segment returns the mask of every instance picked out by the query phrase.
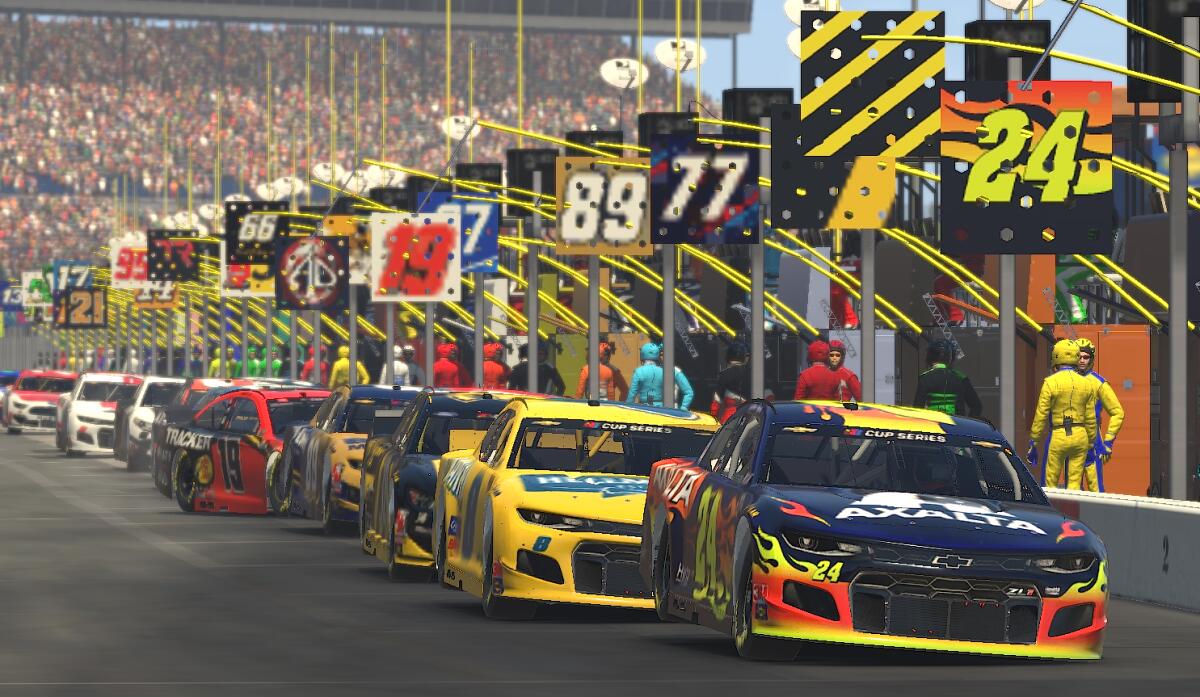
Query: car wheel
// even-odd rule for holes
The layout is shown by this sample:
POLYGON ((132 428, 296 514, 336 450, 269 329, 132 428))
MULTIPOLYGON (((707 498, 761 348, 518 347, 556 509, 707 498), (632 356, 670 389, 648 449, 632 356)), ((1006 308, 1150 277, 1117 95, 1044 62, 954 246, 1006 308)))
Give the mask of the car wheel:
POLYGON ((536 615, 537 605, 531 602, 502 597, 495 593, 496 585, 494 574, 495 569, 498 564, 493 557, 491 540, 488 544, 483 556, 484 563, 483 576, 483 590, 481 599, 484 615, 491 619, 516 621, 532 619, 536 615))
POLYGON ((68 448, 67 448, 65 452, 68 457, 82 457, 86 454, 84 451, 68 448))
POLYGON ((267 495, 270 508, 277 515, 285 515, 289 512, 291 491, 290 472, 287 444, 282 455, 272 453, 266 464, 267 495))
POLYGON ((7 433, 13 435, 18 435, 22 432, 20 428, 11 427, 7 427, 7 433))
POLYGON ((761 636, 753 633, 752 626, 754 608, 753 587, 751 572, 751 563, 747 562, 745 569, 742 575, 741 592, 736 595, 732 628, 733 639, 740 657, 758 661, 794 661, 799 649, 793 641, 761 636))
POLYGON ((669 530, 663 530, 663 539, 660 543, 659 551, 654 562, 652 574, 655 611, 661 621, 668 622, 675 620, 669 613, 669 601, 671 570, 671 566, 669 539, 669 530))
POLYGON ((193 512, 195 499, 198 488, 195 478, 195 470, 194 463, 181 452, 177 455, 172 472, 172 487, 175 499, 181 510, 185 512, 193 512))
POLYGON ((438 582, 443 587, 449 589, 457 590, 457 586, 451 584, 447 581, 445 573, 447 549, 446 551, 446 535, 443 521, 439 519, 436 523, 437 537, 435 548, 433 572, 434 580, 438 582))

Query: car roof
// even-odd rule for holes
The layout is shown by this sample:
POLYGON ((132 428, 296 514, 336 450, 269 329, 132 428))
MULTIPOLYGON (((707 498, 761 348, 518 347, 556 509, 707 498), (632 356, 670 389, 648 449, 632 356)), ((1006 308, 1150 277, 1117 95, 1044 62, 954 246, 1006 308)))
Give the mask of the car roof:
POLYGON ((8 377, 12 377, 19 376, 22 372, 18 370, 0 370, 0 376, 8 377))
POLYGON ((407 386, 398 386, 394 387, 381 385, 359 385, 349 389, 349 399, 354 400, 368 399, 373 400, 393 400, 399 398, 410 400, 422 392, 422 388, 407 386))
POLYGON ((819 427, 831 427, 864 428, 895 431, 934 433, 999 441, 1003 441, 1003 436, 986 422, 976 419, 948 415, 940 412, 912 407, 874 404, 848 404, 826 401, 807 401, 803 402, 773 402, 774 422, 819 427))
POLYGON ((513 399, 520 394, 503 391, 475 389, 469 389, 442 391, 423 391, 429 395, 431 407, 436 410, 458 410, 468 406, 474 410, 499 412, 513 399))
POLYGON ((73 372, 50 370, 28 370, 21 370, 19 377, 45 377, 61 379, 76 379, 79 375, 73 372))
POLYGON ((180 384, 188 381, 186 380, 188 379, 175 377, 151 376, 146 376, 142 379, 144 383, 173 383, 180 384))
POLYGON ((126 373, 104 372, 95 371, 93 372, 85 372, 80 377, 81 381, 86 382, 116 383, 131 384, 141 384, 143 376, 126 373))
POLYGON ((695 427, 716 430, 719 424, 709 415, 683 410, 630 404, 605 400, 595 401, 554 398, 538 398, 534 399, 522 399, 526 417, 589 420, 606 420, 647 425, 669 425, 695 427))
POLYGON ((267 401, 305 399, 324 399, 330 395, 331 391, 327 389, 252 389, 248 391, 260 393, 267 401))
POLYGON ((252 384, 253 380, 241 378, 191 378, 188 383, 188 387, 191 389, 203 388, 207 390, 225 387, 244 387, 252 384))

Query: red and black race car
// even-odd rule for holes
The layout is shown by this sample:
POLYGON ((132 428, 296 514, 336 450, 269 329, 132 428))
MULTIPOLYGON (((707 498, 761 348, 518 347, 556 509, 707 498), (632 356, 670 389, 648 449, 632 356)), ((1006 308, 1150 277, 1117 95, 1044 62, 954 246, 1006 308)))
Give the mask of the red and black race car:
POLYGON ((158 410, 151 426, 150 453, 151 469, 155 485, 159 492, 169 498, 173 496, 171 481, 171 468, 175 458, 177 448, 170 446, 165 438, 169 427, 176 426, 186 426, 197 413, 217 397, 232 390, 249 386, 254 381, 247 379, 192 378, 165 408, 158 410))
POLYGON ((267 389, 245 388, 233 390, 219 396, 199 411, 189 424, 168 426, 165 436, 167 445, 176 449, 171 472, 172 491, 180 508, 187 512, 198 511, 264 514, 269 511, 266 495, 266 470, 277 465, 283 450, 282 436, 289 425, 311 420, 330 391, 321 389, 267 389))

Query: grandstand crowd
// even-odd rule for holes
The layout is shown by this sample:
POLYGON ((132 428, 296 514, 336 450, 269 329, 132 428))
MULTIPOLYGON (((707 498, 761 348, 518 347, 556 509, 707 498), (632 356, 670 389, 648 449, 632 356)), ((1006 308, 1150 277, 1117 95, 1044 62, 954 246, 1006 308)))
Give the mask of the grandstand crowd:
MULTIPOLYGON (((271 63, 273 170, 276 175, 307 171, 305 164, 330 160, 329 26, 291 25, 269 27, 215 22, 177 22, 0 14, 0 258, 25 267, 65 256, 91 256, 110 233, 116 182, 127 181, 133 196, 160 203, 164 192, 182 206, 191 152, 193 192, 196 201, 212 200, 217 94, 221 94, 222 194, 246 189, 267 179, 266 66, 271 63), (311 120, 306 120, 305 82, 311 68, 311 120)), ((440 169, 446 157, 442 132, 445 48, 442 30, 434 28, 337 28, 335 39, 334 82, 338 163, 379 156, 426 169, 440 169), (380 38, 387 43, 387 129, 380 134, 380 38), (354 122, 356 53, 358 57, 358 127, 354 122)), ((617 91, 602 81, 597 68, 607 58, 630 55, 628 43, 614 35, 531 33, 525 36, 525 125, 532 130, 560 135, 569 130, 618 127, 622 122, 617 91)), ((479 116, 503 123, 517 124, 515 36, 511 33, 455 32, 453 44, 452 114, 468 111, 468 53, 475 44, 474 105, 479 116)), ((667 72, 647 57, 652 76, 645 88, 645 110, 673 109, 673 87, 667 72)), ((515 145, 511 137, 484 131, 474 142, 475 161, 502 161, 504 149, 515 145)), ((633 138, 635 106, 625 99, 624 130, 633 138)))

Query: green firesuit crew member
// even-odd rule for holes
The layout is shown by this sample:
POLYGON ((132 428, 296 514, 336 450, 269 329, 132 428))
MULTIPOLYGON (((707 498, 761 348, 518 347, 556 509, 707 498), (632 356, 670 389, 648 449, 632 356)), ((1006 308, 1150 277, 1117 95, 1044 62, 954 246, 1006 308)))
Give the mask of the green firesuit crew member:
POLYGON ((952 367, 953 361, 957 353, 953 344, 944 338, 932 342, 927 352, 927 362, 931 367, 919 376, 914 406, 953 415, 963 415, 976 418, 982 415, 982 404, 970 380, 962 373, 952 367))

